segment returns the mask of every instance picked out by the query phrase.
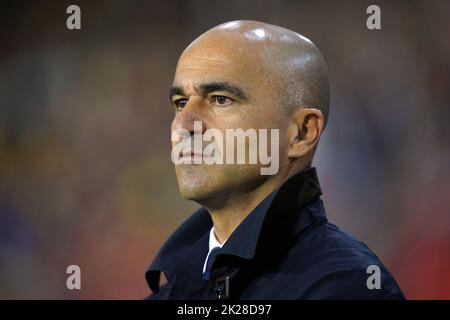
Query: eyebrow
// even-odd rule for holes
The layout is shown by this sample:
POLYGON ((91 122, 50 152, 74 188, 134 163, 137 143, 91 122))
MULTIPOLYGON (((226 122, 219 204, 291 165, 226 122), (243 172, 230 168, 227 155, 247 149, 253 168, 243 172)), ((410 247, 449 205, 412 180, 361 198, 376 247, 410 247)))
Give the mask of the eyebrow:
POLYGON ((176 86, 172 86, 169 92, 169 99, 173 99, 171 98, 176 95, 186 96, 186 95, 184 91, 181 87, 176 86))
POLYGON ((221 91, 230 93, 236 97, 241 100, 248 100, 248 98, 244 91, 244 90, 239 87, 228 82, 210 82, 212 83, 201 84, 197 87, 196 88, 201 94, 205 95, 209 93, 217 91, 221 91))
MULTIPOLYGON (((241 88, 228 82, 212 82, 208 83, 202 84, 195 86, 195 90, 199 93, 203 95, 207 95, 209 93, 219 91, 227 92, 233 95, 237 98, 241 100, 248 101, 248 97, 244 90, 241 88)), ((177 95, 186 96, 184 89, 178 86, 172 86, 169 93, 169 97, 171 100, 173 96, 177 95)))

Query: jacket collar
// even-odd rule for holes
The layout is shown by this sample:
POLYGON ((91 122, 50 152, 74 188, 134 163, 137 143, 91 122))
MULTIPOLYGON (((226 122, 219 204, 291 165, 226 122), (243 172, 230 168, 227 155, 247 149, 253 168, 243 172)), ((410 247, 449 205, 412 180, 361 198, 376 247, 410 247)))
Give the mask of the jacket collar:
MULTIPOLYGON (((296 234, 319 218, 325 218, 324 210, 310 210, 309 214, 302 214, 298 217, 298 210, 314 200, 318 199, 321 194, 321 190, 315 168, 307 168, 289 179, 265 198, 242 222, 235 230, 222 248, 221 254, 233 256, 247 260, 251 260, 255 256, 258 246, 265 243, 269 238, 274 239, 273 235, 277 234, 276 241, 283 242, 286 238, 296 234), (289 232, 285 232, 285 227, 289 228, 289 232)), ((178 228, 161 249, 146 273, 146 279, 153 292, 158 293, 160 273, 162 270, 170 283, 173 275, 185 273, 190 269, 195 270, 202 270, 202 264, 208 251, 208 235, 213 223, 206 209, 200 208, 178 228)))

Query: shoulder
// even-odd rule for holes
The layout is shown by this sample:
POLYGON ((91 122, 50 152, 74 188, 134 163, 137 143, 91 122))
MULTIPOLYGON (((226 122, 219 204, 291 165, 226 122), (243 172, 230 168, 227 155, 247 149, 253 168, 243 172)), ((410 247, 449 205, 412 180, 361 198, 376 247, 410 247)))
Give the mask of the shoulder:
POLYGON ((308 260, 304 271, 308 279, 308 283, 304 298, 311 299, 405 299, 396 281, 381 261, 365 244, 344 232, 334 225, 326 222, 315 227, 300 236, 294 249, 296 259, 304 260, 306 255, 308 260))

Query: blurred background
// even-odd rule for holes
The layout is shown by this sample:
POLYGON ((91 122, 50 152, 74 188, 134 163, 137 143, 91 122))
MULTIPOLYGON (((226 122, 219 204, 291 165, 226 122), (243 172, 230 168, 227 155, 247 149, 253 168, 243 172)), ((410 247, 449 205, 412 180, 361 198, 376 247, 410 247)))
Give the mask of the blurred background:
POLYGON ((292 29, 312 39, 322 50, 329 64, 332 89, 330 121, 324 134, 315 160, 322 186, 329 220, 369 245, 391 270, 409 299, 450 299, 450 36, 450 1, 267 1, 217 0, 125 1, 2 1, 0 5, 0 298, 141 299, 149 293, 144 277, 147 267, 168 236, 197 206, 180 198, 170 157, 170 123, 174 114, 167 97, 179 53, 197 36, 213 26, 229 20, 248 19, 260 20, 292 29), (66 267, 72 264, 81 266, 82 290, 69 291, 66 287, 66 267), (66 27, 66 7, 75 3, 81 7, 81 31, 69 31, 66 27), (381 7, 381 30, 368 30, 366 9, 372 3, 381 7))

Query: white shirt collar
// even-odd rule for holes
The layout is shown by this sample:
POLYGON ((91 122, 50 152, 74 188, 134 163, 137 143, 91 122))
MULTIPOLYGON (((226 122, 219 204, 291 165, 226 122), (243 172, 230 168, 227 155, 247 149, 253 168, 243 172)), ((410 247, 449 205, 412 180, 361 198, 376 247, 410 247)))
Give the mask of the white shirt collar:
POLYGON ((204 263, 203 269, 203 273, 205 272, 208 259, 210 254, 213 249, 217 247, 222 248, 223 245, 225 244, 226 240, 222 243, 219 242, 215 236, 214 227, 212 227, 210 231, 209 238, 209 250, 204 263))

